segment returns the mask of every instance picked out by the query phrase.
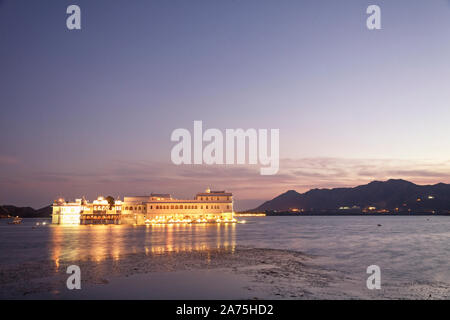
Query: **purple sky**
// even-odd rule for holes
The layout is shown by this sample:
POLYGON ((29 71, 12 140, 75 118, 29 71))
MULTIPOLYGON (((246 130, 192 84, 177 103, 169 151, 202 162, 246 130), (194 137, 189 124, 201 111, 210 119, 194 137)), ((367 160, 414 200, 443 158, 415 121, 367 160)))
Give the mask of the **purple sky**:
POLYGON ((100 194, 118 196, 159 192, 189 198, 208 187, 228 190, 235 194, 238 209, 250 208, 289 189, 304 191, 314 187, 352 186, 376 179, 403 178, 418 183, 450 182, 450 4, 446 0, 416 1, 230 0, 126 1, 0 0, 0 203, 38 207, 46 205, 58 196, 73 198, 86 195, 90 200, 100 194), (259 176, 259 166, 174 166, 170 160, 170 134, 176 127, 192 130, 193 120, 202 120, 205 128, 280 128, 281 169, 277 176, 259 176), (79 4, 82 10, 82 31, 67 31, 65 10, 69 4, 79 4), (365 25, 368 4, 379 4, 382 10, 382 30, 368 31, 365 25))

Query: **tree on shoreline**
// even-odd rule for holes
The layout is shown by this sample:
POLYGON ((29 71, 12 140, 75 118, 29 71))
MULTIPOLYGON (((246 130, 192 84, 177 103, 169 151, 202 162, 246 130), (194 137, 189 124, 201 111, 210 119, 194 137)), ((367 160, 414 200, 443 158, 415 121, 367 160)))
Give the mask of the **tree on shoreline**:
POLYGON ((109 209, 112 210, 113 206, 114 206, 115 202, 114 198, 111 196, 107 196, 105 199, 108 201, 109 205, 109 209))

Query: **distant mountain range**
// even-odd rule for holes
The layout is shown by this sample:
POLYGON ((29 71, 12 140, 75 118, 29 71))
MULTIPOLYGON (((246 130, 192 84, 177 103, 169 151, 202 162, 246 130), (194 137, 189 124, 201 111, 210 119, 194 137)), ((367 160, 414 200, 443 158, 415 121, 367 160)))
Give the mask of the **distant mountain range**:
MULTIPOLYGON (((303 193, 299 193, 294 190, 290 190, 264 203, 258 207, 248 211, 273 211, 284 212, 288 211, 325 212, 345 212, 378 211, 387 210, 391 212, 395 211, 430 212, 435 211, 439 212, 450 213, 450 184, 439 183, 434 185, 418 185, 408 181, 399 179, 392 179, 385 181, 373 181, 368 184, 350 188, 317 189, 313 189, 303 193)), ((18 207, 10 205, 2 205, 0 209, 0 218, 19 216, 25 218, 34 217, 39 218, 50 217, 53 207, 49 206, 36 210, 30 207, 18 207)))
POLYGON ((52 208, 53 207, 49 206, 36 210, 30 207, 18 207, 10 205, 2 205, 4 206, 0 206, 0 218, 14 217, 17 216, 24 218, 34 218, 32 217, 39 218, 50 217, 52 212, 52 208))
POLYGON ((450 212, 450 184, 439 183, 434 185, 417 185, 411 182, 399 179, 392 179, 387 181, 373 181, 368 184, 350 188, 318 189, 313 189, 304 193, 299 193, 294 190, 290 190, 280 195, 256 208, 250 211, 306 211, 371 210, 412 211, 420 211, 424 212, 437 210, 450 212))

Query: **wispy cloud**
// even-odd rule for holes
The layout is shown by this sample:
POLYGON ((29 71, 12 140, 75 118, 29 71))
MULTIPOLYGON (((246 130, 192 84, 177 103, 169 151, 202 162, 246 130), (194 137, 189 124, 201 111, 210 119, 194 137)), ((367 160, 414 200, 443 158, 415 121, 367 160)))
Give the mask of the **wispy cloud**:
MULTIPOLYGON (((450 161, 438 162, 424 159, 414 160, 388 159, 305 158, 301 159, 281 159, 279 174, 272 176, 261 176, 256 166, 178 166, 161 162, 115 161, 102 167, 81 172, 47 172, 43 171, 23 172, 9 176, 5 175, 0 181, 0 192, 7 194, 18 193, 21 198, 30 198, 29 193, 47 194, 48 201, 59 195, 75 198, 84 195, 92 198, 100 194, 118 196, 144 194, 155 192, 171 193, 178 197, 192 197, 197 191, 201 191, 208 187, 215 189, 224 189, 234 192, 239 210, 255 206, 266 200, 270 199, 287 190, 292 189, 302 192, 315 188, 349 187, 367 183, 373 180, 386 180, 390 178, 402 178, 421 184, 450 183, 450 161)), ((8 163, 15 161, 9 158, 8 163)))
MULTIPOLYGON (((15 157, 4 155, 0 155, 0 165, 14 165, 19 163, 19 160, 15 157)), ((1 3, 1 0, 0 1, 1 3)))

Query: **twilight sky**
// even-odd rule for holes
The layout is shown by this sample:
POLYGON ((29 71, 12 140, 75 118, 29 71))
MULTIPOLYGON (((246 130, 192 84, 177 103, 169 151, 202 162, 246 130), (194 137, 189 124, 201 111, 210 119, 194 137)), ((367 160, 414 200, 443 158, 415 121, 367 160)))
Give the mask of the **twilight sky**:
POLYGON ((450 182, 450 2, 446 0, 348 1, 302 0, 66 0, 0 0, 0 204, 43 207, 59 196, 73 198, 85 195, 91 200, 98 195, 120 196, 161 192, 189 198, 208 187, 228 190, 235 194, 238 209, 251 208, 289 189, 304 191, 316 187, 354 186, 376 179, 403 178, 418 183, 450 182), (192 133, 194 120, 202 120, 205 128, 280 129, 280 172, 274 176, 259 176, 259 166, 175 166, 170 162, 171 134, 175 128, 188 128, 192 133), (82 12, 82 31, 69 31, 66 27, 66 7, 71 4, 80 5, 82 12), (366 27, 366 7, 377 3, 382 9, 382 30, 369 31, 366 27))

